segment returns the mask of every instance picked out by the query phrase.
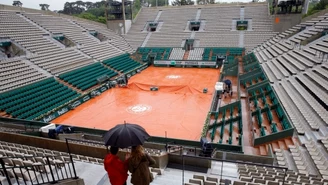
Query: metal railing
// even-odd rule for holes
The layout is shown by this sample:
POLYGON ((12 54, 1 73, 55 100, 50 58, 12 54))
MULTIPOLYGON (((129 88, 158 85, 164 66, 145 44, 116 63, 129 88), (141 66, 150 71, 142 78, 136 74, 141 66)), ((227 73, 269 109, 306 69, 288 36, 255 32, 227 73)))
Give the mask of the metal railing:
POLYGON ((4 179, 0 179, 0 185, 6 184, 10 185, 17 184, 31 185, 38 184, 54 184, 61 180, 72 179, 77 179, 74 163, 71 156, 63 156, 51 155, 45 154, 45 156, 37 156, 27 155, 23 157, 10 157, 8 156, 0 157, 0 176, 4 176, 4 179))
MULTIPOLYGON (((182 161, 182 185, 183 185, 186 183, 184 182, 185 178, 185 170, 186 166, 185 163, 185 159, 192 159, 196 161, 197 160, 208 160, 212 162, 212 161, 221 162, 220 173, 218 176, 219 183, 222 182, 224 182, 225 179, 223 174, 224 170, 224 163, 225 163, 244 164, 254 166, 254 165, 269 168, 273 168, 281 170, 284 172, 284 177, 282 181, 282 185, 284 185, 287 174, 288 168, 284 167, 275 166, 271 165, 267 165, 258 163, 254 163, 238 161, 232 160, 220 159, 204 157, 195 156, 187 155, 181 155, 182 161)), ((216 177, 213 175, 211 175, 211 177, 216 177)), ((236 179, 239 177, 235 177, 236 179)), ((229 179, 228 177, 227 179, 229 179)), ((231 166, 230 167, 231 169, 231 166)))

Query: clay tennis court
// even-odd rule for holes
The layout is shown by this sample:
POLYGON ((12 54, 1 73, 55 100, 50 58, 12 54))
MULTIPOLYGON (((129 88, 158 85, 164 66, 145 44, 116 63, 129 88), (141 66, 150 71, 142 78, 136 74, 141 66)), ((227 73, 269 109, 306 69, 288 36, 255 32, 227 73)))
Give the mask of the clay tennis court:
POLYGON ((126 122, 139 124, 145 128, 150 135, 164 137, 167 131, 167 137, 194 140, 199 140, 202 128, 211 104, 215 83, 218 79, 220 73, 218 69, 179 68, 170 68, 150 67, 140 73, 130 78, 128 86, 124 88, 113 88, 94 98, 63 115, 51 122, 84 127, 103 129, 109 129, 117 124, 126 122), (152 86, 158 86, 158 91, 149 91, 152 86), (208 92, 204 95, 203 88, 208 88, 208 92))

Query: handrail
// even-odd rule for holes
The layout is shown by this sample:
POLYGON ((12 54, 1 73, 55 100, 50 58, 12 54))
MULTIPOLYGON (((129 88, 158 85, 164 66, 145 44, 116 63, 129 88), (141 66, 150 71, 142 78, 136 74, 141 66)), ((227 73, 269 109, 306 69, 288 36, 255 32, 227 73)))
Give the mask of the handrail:
POLYGON ((65 158, 60 158, 63 160, 59 160, 55 157, 63 157, 59 155, 45 154, 45 156, 39 156, 29 155, 21 157, 14 157, 6 156, 0 157, 0 170, 3 172, 7 182, 10 185, 24 181, 24 184, 46 184, 50 183, 53 184, 59 181, 69 179, 76 179, 78 178, 76 174, 74 163, 70 154, 70 160, 65 160, 65 158), (34 159, 34 163, 30 159, 28 163, 24 162, 25 158, 27 161, 29 158, 34 159), (6 166, 7 160, 8 160, 12 163, 11 166, 6 166), (24 159, 22 160, 17 160, 21 162, 18 163, 10 159, 24 159), (41 162, 34 158, 38 158, 43 161, 41 162))

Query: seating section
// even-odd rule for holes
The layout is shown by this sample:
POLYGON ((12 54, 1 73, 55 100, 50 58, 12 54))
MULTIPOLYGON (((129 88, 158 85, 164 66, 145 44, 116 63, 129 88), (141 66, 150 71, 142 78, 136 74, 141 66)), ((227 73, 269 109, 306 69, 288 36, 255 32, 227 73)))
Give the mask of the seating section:
POLYGON ((142 46, 147 47, 182 47, 184 44, 186 39, 195 39, 194 47, 246 47, 247 52, 253 48, 276 34, 276 33, 272 31, 273 27, 272 24, 273 20, 268 14, 267 4, 258 4, 254 5, 250 4, 246 4, 241 7, 236 5, 226 6, 191 7, 179 7, 164 9, 158 9, 150 8, 144 9, 139 13, 135 23, 132 24, 131 28, 125 37, 129 43, 133 43, 135 49, 142 46), (250 20, 249 26, 251 31, 240 32, 236 30, 236 21, 232 20, 237 18, 250 20), (188 23, 191 20, 201 20, 200 29, 201 31, 192 32, 189 30, 188 23), (145 28, 150 21, 159 23, 155 32, 148 32, 145 28))
POLYGON ((321 179, 319 178, 315 175, 298 173, 290 170, 284 171, 284 169, 278 168, 273 168, 256 165, 252 165, 238 164, 239 179, 240 179, 237 184, 234 180, 234 184, 240 185, 253 184, 261 184, 274 185, 278 185, 283 183, 287 185, 302 184, 315 184, 322 185, 328 183, 327 179, 321 179), (285 174, 286 171, 286 176, 285 174))
POLYGON ((181 48, 173 48, 170 55, 169 60, 182 60, 184 56, 185 52, 185 50, 181 48))
POLYGON ((194 49, 189 51, 188 60, 202 60, 203 57, 202 56, 204 52, 204 48, 194 48, 194 49))
POLYGON ((237 145, 241 145, 242 135, 243 126, 241 118, 241 106, 239 102, 227 105, 220 108, 218 113, 213 113, 214 120, 210 122, 212 122, 209 126, 208 140, 212 142, 222 144, 237 145), (229 133, 230 134, 225 134, 225 133, 229 133), (219 134, 216 133, 219 132, 219 134))
POLYGON ((41 68, 49 72, 54 75, 61 74, 65 72, 70 71, 77 68, 93 63, 92 59, 89 58, 81 54, 77 51, 73 49, 64 49, 66 50, 61 50, 54 52, 44 53, 44 54, 31 57, 30 58, 29 60, 41 68))
POLYGON ((107 40, 110 44, 121 50, 132 54, 134 50, 131 46, 125 39, 125 38, 121 36, 110 30, 108 30, 106 26, 102 24, 98 24, 90 22, 85 22, 78 20, 73 20, 74 22, 84 28, 89 31, 96 31, 98 35, 99 34, 102 34, 107 40))
POLYGON ((124 54, 124 52, 113 46, 107 42, 96 43, 95 41, 95 43, 86 45, 80 49, 81 51, 90 56, 94 59, 98 61, 102 61, 108 58, 115 57, 124 54))
POLYGON ((20 14, 16 14, 16 12, 12 11, 0 11, 0 35, 3 37, 9 37, 13 41, 25 48, 31 53, 40 54, 57 51, 61 49, 61 48, 52 42, 47 39, 43 37, 43 34, 47 34, 46 32, 31 24, 23 18, 20 14))
POLYGON ((73 86, 78 88, 84 91, 96 85, 97 85, 97 78, 107 75, 110 79, 111 78, 117 75, 117 72, 105 67, 100 63, 95 63, 69 72, 59 75, 59 78, 72 85, 73 86))
POLYGON ((0 86, 0 93, 3 92, 7 91, 26 85, 46 78, 47 76, 36 69, 28 65, 29 64, 23 61, 26 59, 15 58, 11 58, 13 59, 7 59, 0 61, 0 79, 1 77, 0 86))
POLYGON ((216 61, 217 54, 218 55, 223 55, 221 56, 232 55, 230 56, 242 55, 243 49, 244 48, 229 48, 223 47, 221 48, 204 48, 203 59, 205 61, 216 61))
POLYGON ((9 113, 15 118, 25 119, 28 120, 32 120, 62 105, 79 96, 79 94, 66 86, 57 82, 54 78, 49 78, 38 82, 34 83, 11 91, 0 94, 1 105, 0 109, 9 113))
MULTIPOLYGON (((124 51, 112 45, 108 41, 102 42, 90 34, 82 27, 76 23, 69 19, 47 15, 25 13, 24 15, 31 20, 50 32, 54 34, 59 33, 63 34, 69 39, 81 47, 79 47, 81 51, 92 57, 97 60, 100 61, 106 58, 111 58, 109 57, 117 56, 124 53, 124 51)), ((120 41, 125 42, 124 39, 120 41)), ((107 33, 109 32, 111 31, 107 31, 107 33)))
POLYGON ((143 47, 139 47, 137 53, 142 55, 141 61, 148 61, 148 58, 149 54, 156 55, 155 60, 168 60, 171 52, 172 50, 172 48, 159 48, 143 47))
POLYGON ((136 68, 137 67, 141 66, 141 64, 139 62, 135 61, 134 60, 130 58, 129 54, 125 54, 112 58, 108 59, 103 61, 104 64, 120 72, 124 73, 132 70, 136 68))
POLYGON ((130 29, 126 35, 124 37, 127 42, 131 45, 134 50, 137 50, 142 44, 146 37, 148 33, 149 32, 143 31, 148 21, 153 21, 155 20, 158 13, 158 11, 149 11, 148 9, 144 8, 139 12, 137 19, 136 18, 136 22, 133 23, 130 29))
MULTIPOLYGON (((152 17, 153 21, 158 17, 157 21, 160 22, 156 32, 151 32, 151 35, 146 43, 145 47, 181 47, 185 39, 190 38, 191 32, 183 32, 186 28, 188 20, 196 18, 197 10, 196 8, 183 8, 177 7, 179 8, 169 8, 158 11, 160 9, 145 9, 145 12, 149 11, 153 11, 158 14, 152 17)), ((147 22, 143 22, 144 25, 147 22)), ((137 18, 137 22, 139 21, 137 18)))
POLYGON ((292 127, 287 118, 282 108, 271 87, 268 83, 255 89, 249 90, 248 94, 250 104, 250 108, 251 112, 254 131, 254 137, 261 137, 277 133, 281 131, 286 130, 292 128, 292 127))

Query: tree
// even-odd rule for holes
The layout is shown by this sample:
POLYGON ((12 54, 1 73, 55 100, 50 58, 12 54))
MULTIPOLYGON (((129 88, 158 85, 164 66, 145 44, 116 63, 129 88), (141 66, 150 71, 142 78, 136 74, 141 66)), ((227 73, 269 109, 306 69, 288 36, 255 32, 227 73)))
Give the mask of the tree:
POLYGON ((94 8, 94 4, 91 2, 85 2, 85 4, 84 4, 86 9, 88 10, 92 8, 94 8))
POLYGON ((19 1, 13 1, 13 4, 11 5, 15 6, 22 7, 23 4, 19 1))
POLYGON ((194 1, 190 0, 176 0, 172 2, 172 6, 177 6, 190 5, 194 5, 194 1))
POLYGON ((201 5, 208 4, 215 4, 215 0, 197 0, 197 4, 201 5))
POLYGON ((42 8, 40 9, 45 11, 46 9, 48 12, 49 8, 50 5, 46 4, 39 4, 39 6, 42 8))

